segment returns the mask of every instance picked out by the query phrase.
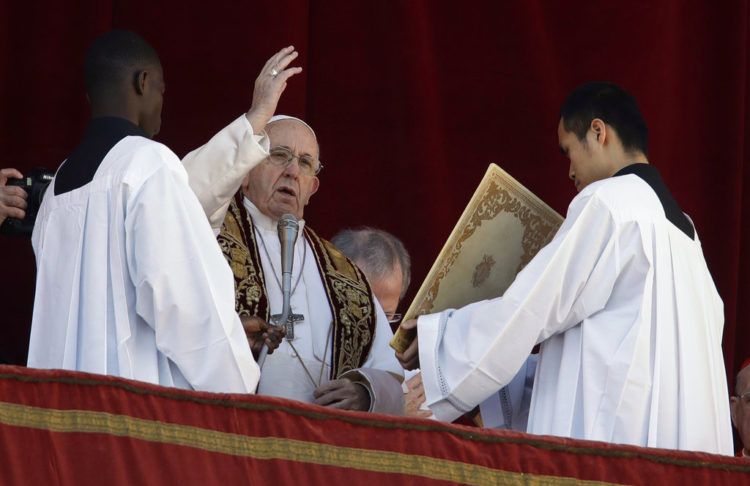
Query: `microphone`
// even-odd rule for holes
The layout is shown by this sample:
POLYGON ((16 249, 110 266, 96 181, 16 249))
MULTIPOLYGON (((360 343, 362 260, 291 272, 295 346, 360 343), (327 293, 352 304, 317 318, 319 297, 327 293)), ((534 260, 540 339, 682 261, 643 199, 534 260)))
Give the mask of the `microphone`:
POLYGON ((294 215, 287 213, 282 215, 278 222, 277 229, 281 250, 282 286, 283 303, 281 321, 280 323, 285 324, 290 312, 291 284, 294 255, 294 246, 297 240, 299 227, 297 219, 294 215))
MULTIPOLYGON (((272 316, 272 320, 274 325, 286 326, 287 336, 289 339, 293 339, 293 324, 289 325, 288 321, 291 314, 290 300, 292 291, 291 285, 294 255, 294 246, 298 236, 299 226, 297 218, 289 212, 282 215, 277 224, 277 229, 281 250, 282 290, 283 301, 281 314, 272 316)), ((259 367, 262 368, 268 352, 268 347, 264 344, 259 355, 258 362, 259 367)))

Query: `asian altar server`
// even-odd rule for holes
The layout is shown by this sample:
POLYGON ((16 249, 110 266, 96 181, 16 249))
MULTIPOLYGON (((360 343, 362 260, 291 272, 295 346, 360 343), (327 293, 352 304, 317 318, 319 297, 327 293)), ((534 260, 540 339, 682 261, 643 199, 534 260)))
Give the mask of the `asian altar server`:
POLYGON ((528 432, 643 446, 732 454, 732 438, 722 351, 723 306, 705 262, 697 232, 647 158, 647 127, 633 97, 614 84, 590 83, 577 88, 563 104, 557 133, 561 150, 570 160, 569 175, 579 192, 569 206, 566 219, 553 240, 521 271, 502 297, 410 320, 401 327, 417 330, 417 339, 398 357, 406 369, 421 366, 428 405, 439 419, 450 420, 472 409, 511 381, 536 344, 541 344, 528 421, 528 432))

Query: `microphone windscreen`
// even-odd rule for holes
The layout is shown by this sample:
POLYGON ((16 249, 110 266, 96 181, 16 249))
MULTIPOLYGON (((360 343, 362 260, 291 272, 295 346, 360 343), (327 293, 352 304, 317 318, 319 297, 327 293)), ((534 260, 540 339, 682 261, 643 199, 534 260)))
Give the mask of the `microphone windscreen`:
POLYGON ((281 216, 279 223, 283 223, 282 222, 286 225, 291 225, 296 226, 298 225, 298 221, 296 217, 292 214, 290 213, 286 213, 281 216))

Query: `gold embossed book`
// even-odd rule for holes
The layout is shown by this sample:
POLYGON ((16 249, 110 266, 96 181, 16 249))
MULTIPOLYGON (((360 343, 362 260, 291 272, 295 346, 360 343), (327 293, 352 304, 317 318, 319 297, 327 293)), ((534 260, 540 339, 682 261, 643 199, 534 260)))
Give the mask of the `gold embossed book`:
MULTIPOLYGON (((422 315, 464 306, 473 302, 502 296, 515 277, 529 262, 553 237, 563 220, 561 216, 497 165, 491 163, 484 176, 404 316, 404 321, 422 315)), ((414 336, 414 332, 408 333, 398 328, 390 344, 397 351, 402 352, 407 348, 414 336)))

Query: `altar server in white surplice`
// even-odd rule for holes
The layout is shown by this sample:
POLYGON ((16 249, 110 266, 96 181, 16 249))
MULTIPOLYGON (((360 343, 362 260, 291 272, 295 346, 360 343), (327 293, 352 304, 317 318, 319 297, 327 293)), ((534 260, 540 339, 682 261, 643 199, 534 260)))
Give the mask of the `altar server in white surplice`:
POLYGON ((647 129, 634 99, 614 84, 594 83, 575 89, 562 108, 558 134, 561 149, 570 159, 570 176, 580 192, 568 208, 567 218, 553 240, 526 266, 502 297, 406 322, 404 328, 417 328, 417 340, 399 357, 406 368, 421 365, 428 404, 438 418, 449 420, 469 410, 499 390, 512 379, 536 344, 541 344, 527 428, 528 432, 654 447, 732 454, 732 439, 722 351, 723 306, 705 262, 699 240, 691 221, 680 209, 647 157, 647 129))
MULTIPOLYGON (((87 53, 85 78, 93 115, 82 142, 62 165, 48 188, 35 225, 32 241, 37 260, 38 274, 28 361, 29 367, 70 369, 119 376, 163 385, 212 391, 253 393, 259 380, 259 369, 252 356, 240 319, 234 310, 233 276, 221 253, 199 201, 189 187, 187 175, 179 159, 165 146, 149 139, 159 131, 165 85, 160 61, 155 51, 140 37, 128 31, 112 31, 96 39, 87 53)), ((277 97, 261 126, 272 115, 277 97)), ((279 84, 276 90, 279 96, 284 87, 279 84)), ((296 72, 286 70, 285 79, 296 72)), ((288 49, 276 55, 290 55, 288 49)))

